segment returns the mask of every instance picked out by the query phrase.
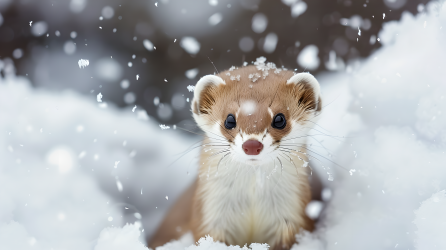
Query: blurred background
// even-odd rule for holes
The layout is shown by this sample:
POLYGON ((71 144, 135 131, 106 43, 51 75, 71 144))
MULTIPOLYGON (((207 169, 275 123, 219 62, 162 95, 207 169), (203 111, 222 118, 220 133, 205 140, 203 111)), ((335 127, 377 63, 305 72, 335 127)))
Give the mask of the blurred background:
POLYGON ((103 96, 103 100, 121 107, 137 105, 161 123, 185 125, 191 123, 188 99, 192 97, 186 86, 196 84, 200 76, 227 69, 233 65, 239 66, 246 62, 250 63, 260 56, 287 68, 316 74, 322 71, 346 71, 357 60, 368 56, 380 46, 378 32, 384 23, 393 20, 399 20, 404 10, 415 14, 423 11, 427 0, 315 0, 308 1, 294 0, 271 1, 251 0, 87 0, 0 0, 0 59, 11 58, 16 66, 17 74, 28 77, 36 88, 43 88, 56 91, 71 89, 95 99, 100 92, 103 96), (88 60, 89 65, 85 67, 78 64, 81 59, 88 60))

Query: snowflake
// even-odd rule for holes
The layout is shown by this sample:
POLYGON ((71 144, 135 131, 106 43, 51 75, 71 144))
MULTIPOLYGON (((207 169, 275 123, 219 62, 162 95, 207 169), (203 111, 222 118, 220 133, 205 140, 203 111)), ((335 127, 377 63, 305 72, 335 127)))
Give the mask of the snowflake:
POLYGON ((101 93, 100 92, 97 96, 97 102, 102 102, 102 97, 103 97, 101 93))
POLYGON ((251 74, 248 76, 249 80, 250 78, 252 82, 255 82, 262 76, 258 73, 254 73, 256 74, 251 74))
POLYGON ((170 129, 170 127, 163 124, 161 124, 159 125, 162 130, 170 129))
POLYGON ((233 66, 229 68, 229 71, 232 71, 237 68, 234 66, 233 66))
POLYGON ((79 68, 82 68, 80 69, 87 67, 89 64, 89 60, 80 59, 78 62, 79 68))
POLYGON ((196 87, 192 85, 188 85, 187 88, 189 92, 194 92, 195 88, 196 87))
POLYGON ((230 80, 235 81, 235 80, 240 81, 240 75, 236 75, 238 76, 232 76, 231 75, 230 80))

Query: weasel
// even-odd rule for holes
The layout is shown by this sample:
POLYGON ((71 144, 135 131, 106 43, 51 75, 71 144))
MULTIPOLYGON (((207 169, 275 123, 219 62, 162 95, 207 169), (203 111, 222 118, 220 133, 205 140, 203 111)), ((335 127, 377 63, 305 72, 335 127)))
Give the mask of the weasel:
POLYGON ((206 235, 229 245, 243 245, 253 243, 268 243, 272 249, 289 249, 295 242, 295 236, 301 229, 312 231, 314 222, 305 215, 305 207, 311 199, 308 162, 306 155, 306 143, 309 130, 313 127, 321 107, 320 87, 318 81, 309 73, 294 73, 283 68, 277 68, 275 64, 266 62, 265 58, 261 57, 252 65, 238 68, 232 67, 228 70, 217 75, 208 75, 201 78, 196 85, 191 106, 194 119, 205 134, 200 153, 198 178, 172 209, 149 245, 155 247, 180 236, 187 231, 191 231, 196 241, 206 235))

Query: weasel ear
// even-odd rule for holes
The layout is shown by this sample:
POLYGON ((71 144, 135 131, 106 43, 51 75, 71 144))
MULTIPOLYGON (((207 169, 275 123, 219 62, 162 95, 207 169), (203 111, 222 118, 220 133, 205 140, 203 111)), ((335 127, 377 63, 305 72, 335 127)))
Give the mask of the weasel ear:
POLYGON ((225 81, 221 78, 217 76, 213 75, 206 75, 199 80, 195 86, 194 95, 192 103, 192 110, 194 114, 198 115, 203 114, 207 114, 210 112, 211 108, 215 103, 216 98, 217 94, 216 91, 218 86, 222 84, 225 85, 225 81))
POLYGON ((309 73, 298 73, 290 78, 287 82, 287 84, 294 84, 295 86, 293 89, 296 98, 298 99, 299 105, 303 105, 307 110, 321 111, 322 106, 321 103, 320 86, 318 82, 314 76, 309 73))

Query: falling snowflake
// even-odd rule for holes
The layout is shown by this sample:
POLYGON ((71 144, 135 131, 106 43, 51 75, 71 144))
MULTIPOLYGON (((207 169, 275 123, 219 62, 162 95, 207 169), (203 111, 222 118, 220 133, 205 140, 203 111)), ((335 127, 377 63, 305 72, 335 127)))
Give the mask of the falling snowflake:
POLYGON ((136 112, 135 111, 137 107, 136 104, 132 109, 132 112, 136 112))
POLYGON ((354 171, 355 172, 357 171, 354 169, 350 169, 349 171, 350 175, 353 175, 354 171))
POLYGON ((119 163, 121 162, 119 161, 115 161, 114 168, 117 168, 119 163))
POLYGON ((123 187, 122 183, 118 180, 116 182, 117 187, 119 192, 122 192, 123 191, 123 187))
POLYGON ((102 97, 103 97, 101 93, 100 92, 97 96, 97 102, 102 102, 102 97))
POLYGON ((79 68, 82 68, 80 69, 87 67, 89 64, 89 60, 84 59, 80 59, 78 62, 79 68))
POLYGON ((194 92, 195 88, 196 87, 192 85, 188 85, 187 88, 189 92, 194 92))
POLYGON ((163 124, 161 124, 159 125, 162 130, 170 129, 170 127, 163 124))

